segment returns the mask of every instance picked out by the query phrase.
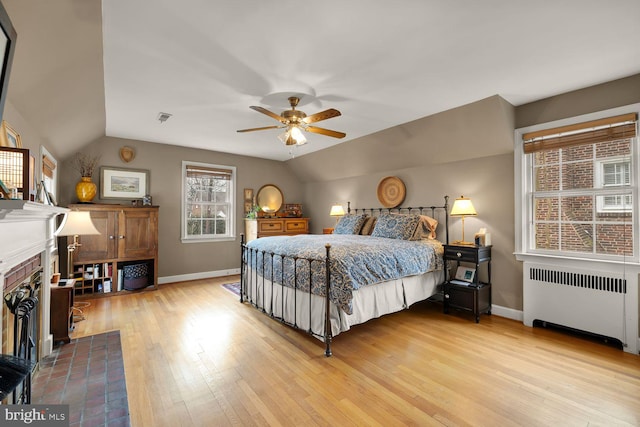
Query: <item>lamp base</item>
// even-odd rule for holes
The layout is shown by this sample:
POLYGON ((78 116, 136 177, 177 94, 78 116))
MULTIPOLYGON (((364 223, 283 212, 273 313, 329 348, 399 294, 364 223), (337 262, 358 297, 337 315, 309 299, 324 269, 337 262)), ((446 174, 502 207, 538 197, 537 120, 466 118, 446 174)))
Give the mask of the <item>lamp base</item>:
POLYGON ((469 242, 458 240, 460 241, 454 241, 450 244, 454 245, 469 246, 475 246, 477 245, 473 242, 469 242))

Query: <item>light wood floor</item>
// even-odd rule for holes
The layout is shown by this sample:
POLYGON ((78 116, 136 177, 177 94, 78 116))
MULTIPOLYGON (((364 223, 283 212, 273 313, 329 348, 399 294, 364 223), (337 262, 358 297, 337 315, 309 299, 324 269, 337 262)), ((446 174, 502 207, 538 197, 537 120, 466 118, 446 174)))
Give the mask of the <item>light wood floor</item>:
POLYGON ((229 425, 344 426, 444 425, 449 426, 588 426, 640 425, 640 357, 591 341, 548 330, 524 327, 521 323, 494 316, 483 316, 479 325, 467 314, 442 315, 440 306, 424 301, 407 310, 359 325, 334 339, 333 358, 324 358, 321 342, 269 319, 250 306, 240 304, 235 296, 219 285, 234 278, 223 278, 164 285, 157 291, 93 300, 86 311, 87 320, 77 323, 73 338, 119 329, 121 333, 132 426, 225 426, 229 425))

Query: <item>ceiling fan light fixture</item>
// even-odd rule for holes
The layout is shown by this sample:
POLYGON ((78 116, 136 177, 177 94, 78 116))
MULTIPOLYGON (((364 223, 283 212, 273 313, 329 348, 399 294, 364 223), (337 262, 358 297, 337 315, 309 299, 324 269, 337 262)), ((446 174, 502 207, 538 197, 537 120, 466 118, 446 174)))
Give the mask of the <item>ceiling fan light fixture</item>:
POLYGON ((303 134, 300 128, 296 126, 289 126, 286 131, 279 135, 278 134, 278 139, 286 145, 288 146, 293 145, 302 145, 306 144, 307 140, 303 134))
POLYGON ((296 145, 301 145, 306 144, 307 140, 299 127, 295 126, 293 128, 292 126, 290 133, 292 138, 296 141, 296 145))
POLYGON ((282 134, 278 135, 278 139, 288 146, 303 145, 308 141, 302 132, 305 131, 332 137, 337 138, 343 138, 347 135, 344 133, 309 125, 312 123, 340 116, 341 112, 333 108, 308 116, 303 112, 295 108, 298 104, 300 99, 297 97, 289 97, 291 109, 283 111, 280 115, 276 114, 271 111, 259 106, 250 106, 251 109, 266 115, 280 122, 280 125, 266 126, 262 127, 236 130, 239 132, 249 132, 280 128, 287 128, 282 134))

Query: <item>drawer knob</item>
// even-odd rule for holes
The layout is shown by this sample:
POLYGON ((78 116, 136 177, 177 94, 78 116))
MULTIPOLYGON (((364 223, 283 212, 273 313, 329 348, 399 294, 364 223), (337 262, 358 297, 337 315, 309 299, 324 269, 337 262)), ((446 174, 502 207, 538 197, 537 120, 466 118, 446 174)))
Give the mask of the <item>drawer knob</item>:
POLYGON ((459 259, 462 255, 462 253, 461 252, 457 252, 456 254, 458 258, 459 256, 459 259))

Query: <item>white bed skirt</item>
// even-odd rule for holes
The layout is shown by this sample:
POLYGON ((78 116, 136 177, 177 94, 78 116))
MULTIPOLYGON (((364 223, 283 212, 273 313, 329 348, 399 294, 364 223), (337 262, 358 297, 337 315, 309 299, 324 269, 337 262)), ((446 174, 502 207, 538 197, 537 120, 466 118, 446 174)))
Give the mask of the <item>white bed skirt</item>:
MULTIPOLYGON (((353 292, 353 313, 349 315, 331 303, 331 322, 332 336, 336 336, 341 332, 349 330, 351 326, 359 324, 386 314, 393 313, 407 308, 416 302, 424 300, 436 293, 438 285, 442 283, 444 278, 444 270, 439 270, 421 275, 402 278, 363 287, 353 292)), ((325 298, 300 291, 274 283, 259 276, 249 269, 244 289, 245 295, 249 301, 267 314, 282 319, 298 328, 309 331, 309 319, 311 318, 311 332, 320 338, 324 337, 325 298), (309 314, 311 305, 311 317, 309 314)))

